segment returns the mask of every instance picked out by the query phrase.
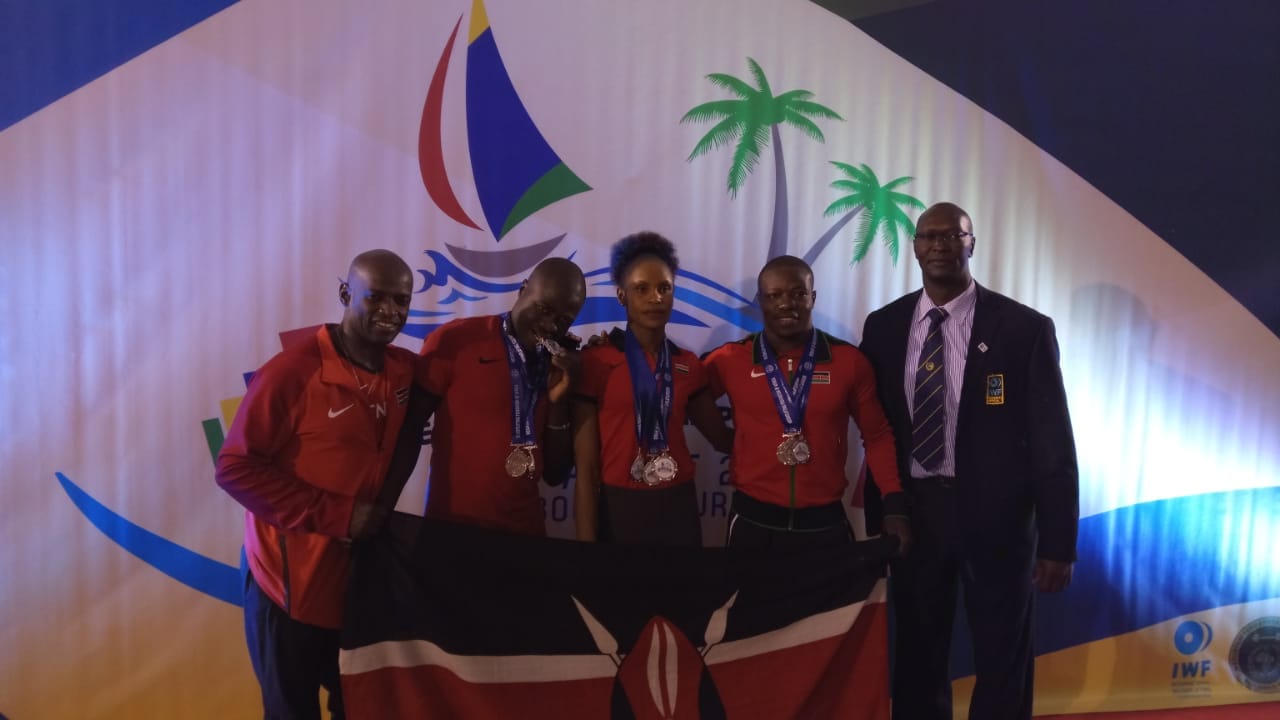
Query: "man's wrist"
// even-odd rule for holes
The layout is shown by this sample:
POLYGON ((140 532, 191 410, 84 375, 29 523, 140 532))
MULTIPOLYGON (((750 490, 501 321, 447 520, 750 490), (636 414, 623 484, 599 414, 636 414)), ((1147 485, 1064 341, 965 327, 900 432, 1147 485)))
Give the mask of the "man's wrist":
POLYGON ((898 516, 909 517, 909 510, 908 501, 905 493, 899 490, 886 494, 882 500, 882 517, 898 516))

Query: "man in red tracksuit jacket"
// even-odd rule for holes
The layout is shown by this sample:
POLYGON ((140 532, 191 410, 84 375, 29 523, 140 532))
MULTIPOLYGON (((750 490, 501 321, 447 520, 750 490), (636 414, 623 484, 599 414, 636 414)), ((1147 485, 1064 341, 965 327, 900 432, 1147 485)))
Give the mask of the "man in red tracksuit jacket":
POLYGON ((737 547, 791 546, 853 538, 842 500, 848 482, 845 474, 848 422, 853 419, 861 432, 868 463, 885 481, 885 531, 899 540, 899 553, 909 550, 911 531, 897 477, 894 435, 877 398, 874 372, 867 358, 856 348, 813 327, 812 317, 815 298, 812 269, 798 257, 782 256, 769 261, 758 275, 758 298, 764 321, 764 332, 713 349, 705 359, 713 396, 727 394, 732 406, 735 430, 730 472, 734 489, 726 545, 737 547))
POLYGON ((375 250, 356 256, 337 292, 344 311, 340 324, 323 326, 314 337, 276 355, 255 373, 218 457, 215 480, 246 509, 244 544, 249 572, 245 579, 245 630, 252 663, 260 684, 266 718, 319 718, 319 688, 328 689, 330 716, 343 719, 338 664, 338 631, 350 561, 349 541, 375 529, 390 510, 377 503, 405 413, 415 368, 415 354, 390 345, 405 324, 413 286, 411 269, 391 251, 375 250))

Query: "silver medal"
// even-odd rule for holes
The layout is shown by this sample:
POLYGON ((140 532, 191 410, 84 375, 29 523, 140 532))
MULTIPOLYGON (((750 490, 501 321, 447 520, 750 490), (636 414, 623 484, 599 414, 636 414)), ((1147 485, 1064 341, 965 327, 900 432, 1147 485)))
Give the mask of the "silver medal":
POLYGON ((506 459, 505 468, 508 475, 513 478, 517 478, 532 474, 535 464, 531 446, 514 446, 506 459))
POLYGON ((809 446, 803 435, 796 435, 793 439, 791 454, 796 464, 805 464, 811 459, 811 451, 809 446))
POLYGON ((782 465, 787 466, 795 465, 795 460, 792 454, 792 438, 788 436, 783 438, 776 451, 776 455, 778 460, 782 465))
POLYGON ((793 466, 807 463, 811 457, 811 449, 802 435, 798 433, 791 435, 785 435, 776 452, 777 457, 780 463, 786 466, 793 466))
POLYGON ((664 452, 650 458, 644 469, 644 480, 648 485, 653 486, 670 482, 676 477, 678 466, 675 460, 668 453, 664 452))
POLYGON ((639 482, 645 480, 645 475, 646 465, 642 455, 638 452, 630 468, 630 474, 633 480, 639 482))
POLYGON ((551 355, 557 357, 565 355, 566 351, 553 339, 545 337, 542 337, 537 340, 537 344, 546 350, 551 355))

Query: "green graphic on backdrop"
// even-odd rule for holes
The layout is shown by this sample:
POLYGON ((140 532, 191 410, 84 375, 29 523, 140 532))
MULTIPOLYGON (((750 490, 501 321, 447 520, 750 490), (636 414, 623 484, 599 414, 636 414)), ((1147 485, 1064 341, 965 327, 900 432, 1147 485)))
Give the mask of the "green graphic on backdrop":
POLYGON ((805 261, 812 263, 844 226, 857 215, 858 221, 854 231, 854 247, 850 265, 860 262, 866 255, 875 238, 879 235, 885 244, 895 266, 899 256, 899 235, 910 236, 914 230, 914 223, 903 207, 922 211, 926 205, 919 199, 896 190, 914 179, 908 176, 899 177, 881 186, 875 173, 864 163, 856 167, 850 164, 830 161, 845 176, 830 183, 830 187, 846 193, 831 203, 824 212, 825 217, 840 216, 834 225, 824 234, 804 256, 805 261))
MULTIPOLYGON (((756 86, 726 73, 713 73, 705 76, 711 83, 732 93, 736 98, 708 101, 689 110, 679 122, 713 122, 717 123, 696 143, 686 161, 692 160, 722 146, 735 146, 727 180, 729 195, 734 198, 756 166, 764 149, 773 144, 775 183, 774 214, 767 259, 788 253, 788 206, 786 172, 779 127, 784 124, 797 128, 819 143, 825 143, 824 133, 811 118, 843 121, 843 117, 830 108, 811 100, 813 93, 803 89, 791 90, 775 96, 761 66, 750 57, 746 59, 756 86)), ((882 186, 870 166, 831 162, 844 175, 829 185, 844 194, 826 207, 824 217, 839 217, 802 257, 812 264, 842 229, 857 216, 850 265, 862 261, 877 236, 882 238, 896 266, 901 234, 911 234, 914 224, 903 208, 924 210, 924 202, 897 190, 913 180, 912 176, 899 177, 882 186)))
POLYGON ((688 157, 688 161, 724 145, 734 144, 734 152, 728 175, 728 191, 733 198, 758 163, 762 151, 772 142, 775 176, 775 197, 773 225, 769 244, 768 259, 787 253, 787 191, 785 165, 778 126, 784 124, 797 128, 818 142, 826 142, 822 131, 810 118, 844 120, 835 110, 810 100, 814 93, 804 89, 791 90, 775 96, 763 71, 755 60, 748 56, 747 61, 756 86, 725 73, 713 73, 705 76, 711 83, 732 93, 737 98, 710 101, 691 108, 681 119, 680 123, 718 121, 697 143, 688 157))

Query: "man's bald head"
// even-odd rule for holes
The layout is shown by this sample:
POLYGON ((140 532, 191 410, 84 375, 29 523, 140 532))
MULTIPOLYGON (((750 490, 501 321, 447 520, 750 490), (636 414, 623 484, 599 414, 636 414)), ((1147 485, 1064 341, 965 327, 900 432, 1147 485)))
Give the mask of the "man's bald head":
POLYGON ((386 249, 376 249, 360 253, 350 262, 347 278, 349 284, 358 273, 373 273, 387 275, 407 275, 412 279, 412 272, 409 266, 398 254, 386 249))
POLYGON ((345 309, 341 326, 351 352, 359 353, 360 349, 354 346, 384 346, 392 341, 404 326, 413 290, 413 274, 407 263, 394 252, 383 249, 362 252, 351 261, 346 281, 339 284, 339 299, 345 309))
POLYGON ((528 279, 529 285, 538 282, 549 282, 559 284, 563 284, 571 289, 575 289, 585 296, 585 277, 580 267, 566 258, 553 257, 545 259, 536 265, 528 279))
POLYGON ((917 222, 917 228, 928 221, 939 219, 949 220, 963 226, 967 232, 972 232, 972 220, 966 211, 954 203, 950 202, 938 202, 928 208, 922 213, 917 222))
POLYGON ((522 286, 511 313, 517 339, 524 347, 532 347, 541 338, 559 339, 568 331, 585 301, 586 293, 585 278, 579 266, 565 258, 554 257, 545 259, 536 266, 522 286))
POLYGON ((952 202, 939 202, 930 207, 918 218, 912 249, 921 268, 926 292, 936 305, 944 304, 964 291, 972 281, 969 266, 969 260, 974 251, 976 240, 971 219, 966 211, 952 202))

